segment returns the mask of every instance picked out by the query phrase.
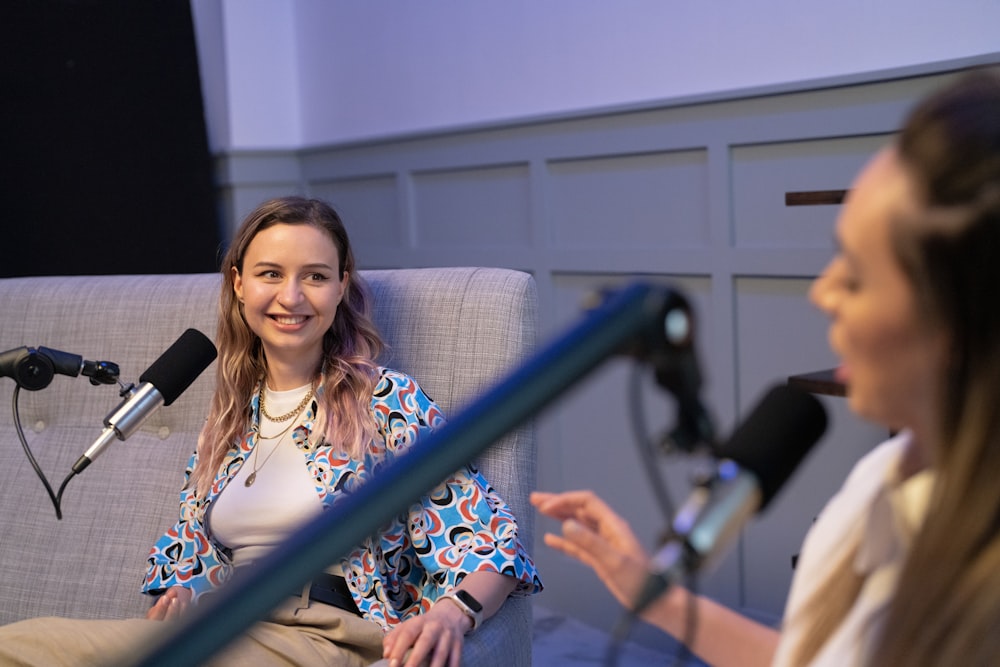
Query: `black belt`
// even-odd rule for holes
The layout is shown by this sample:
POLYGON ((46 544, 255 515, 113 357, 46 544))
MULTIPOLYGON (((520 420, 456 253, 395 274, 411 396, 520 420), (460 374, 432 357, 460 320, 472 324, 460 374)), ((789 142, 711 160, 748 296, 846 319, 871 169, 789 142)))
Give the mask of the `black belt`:
POLYGON ((321 573, 313 579, 309 591, 310 600, 334 606, 360 616, 363 616, 355 603, 344 577, 325 573, 321 573))

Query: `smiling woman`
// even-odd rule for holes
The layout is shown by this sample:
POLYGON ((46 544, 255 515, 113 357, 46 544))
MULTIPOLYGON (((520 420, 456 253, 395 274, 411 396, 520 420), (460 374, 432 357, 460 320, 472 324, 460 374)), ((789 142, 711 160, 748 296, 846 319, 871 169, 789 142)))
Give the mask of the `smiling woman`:
POLYGON ((282 390, 298 387, 310 379, 323 351, 323 337, 332 325, 351 274, 345 272, 338 248, 324 231, 310 225, 279 224, 260 231, 247 248, 241 267, 232 266, 233 289, 240 303, 247 323, 260 339, 269 366, 269 389, 282 390))

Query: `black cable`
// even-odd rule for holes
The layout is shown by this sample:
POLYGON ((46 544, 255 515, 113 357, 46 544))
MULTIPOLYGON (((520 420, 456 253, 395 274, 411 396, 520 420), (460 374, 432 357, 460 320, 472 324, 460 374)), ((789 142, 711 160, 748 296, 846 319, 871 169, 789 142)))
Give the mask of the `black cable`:
MULTIPOLYGON (((628 387, 628 402, 631 430, 639 450, 642 464, 646 471, 656 502, 668 525, 672 523, 675 513, 675 508, 667 487, 660 473, 659 461, 656 455, 662 451, 650 437, 642 398, 642 371, 646 369, 645 365, 637 363, 632 365, 628 387)), ((627 639, 637 618, 630 610, 625 610, 612 630, 603 661, 604 667, 612 667, 616 665, 621 647, 627 639)))
POLYGON ((70 480, 77 474, 76 471, 71 471, 64 480, 60 486, 57 495, 56 499, 57 511, 57 517, 60 510, 63 493, 70 480))
POLYGON ((647 368, 639 363, 633 364, 628 387, 628 401, 632 433, 635 440, 654 495, 661 512, 669 525, 675 515, 675 508, 667 488, 659 474, 659 462, 655 455, 660 450, 649 435, 646 424, 645 412, 642 400, 641 381, 643 377, 641 371, 647 368))
POLYGON ((32 467, 42 483, 54 506, 57 519, 62 520, 62 514, 60 506, 62 492, 68 482, 69 477, 63 484, 59 491, 58 497, 54 492, 44 473, 33 455, 27 443, 21 423, 18 407, 19 402, 20 384, 17 384, 12 395, 12 408, 14 425, 23 449, 32 467))
POLYGON ((698 607, 697 603, 698 593, 698 578, 689 572, 684 579, 684 586, 687 592, 686 618, 683 636, 678 638, 680 642, 680 646, 674 656, 674 665, 686 664, 692 656, 691 647, 695 640, 698 623, 698 607))
MULTIPOLYGON (((19 397, 22 386, 20 382, 16 382, 12 397, 12 412, 14 425, 20 442, 30 464, 41 481, 54 506, 57 520, 62 520, 61 500, 66 487, 71 479, 78 474, 74 469, 63 481, 59 488, 58 493, 54 492, 47 478, 32 453, 26 439, 21 422, 19 411, 19 397)), ((102 372, 98 375, 92 375, 89 382, 93 385, 117 383, 120 389, 119 394, 123 397, 133 385, 125 385, 118 377, 118 370, 117 365, 110 362, 97 362, 98 370, 102 372), (113 374, 107 374, 106 370, 109 366, 113 370, 113 374)), ((55 352, 49 349, 50 353, 55 352)), ((92 364, 95 362, 86 362, 92 364)))
MULTIPOLYGON (((687 663, 693 655, 691 648, 696 636, 698 621, 697 590, 697 577, 690 575, 684 579, 684 585, 688 593, 685 614, 684 632, 681 637, 676 637, 677 647, 669 663, 671 667, 678 667, 687 663)), ((638 617, 630 610, 625 610, 612 630, 603 661, 604 667, 616 667, 619 653, 638 617)))
POLYGON ((627 639, 631 631, 633 625, 636 619, 636 615, 630 610, 626 609, 620 617, 612 629, 603 660, 604 667, 615 667, 618 661, 618 657, 622 646, 627 639))
MULTIPOLYGON (((697 605, 697 582, 695 577, 690 577, 685 580, 685 587, 688 591, 684 630, 683 636, 675 638, 678 645, 672 657, 670 665, 676 667, 686 664, 693 655, 690 648, 695 638, 698 618, 697 605)), ((603 663, 605 667, 615 667, 621 647, 627 639, 638 616, 627 609, 620 617, 612 631, 603 663)))

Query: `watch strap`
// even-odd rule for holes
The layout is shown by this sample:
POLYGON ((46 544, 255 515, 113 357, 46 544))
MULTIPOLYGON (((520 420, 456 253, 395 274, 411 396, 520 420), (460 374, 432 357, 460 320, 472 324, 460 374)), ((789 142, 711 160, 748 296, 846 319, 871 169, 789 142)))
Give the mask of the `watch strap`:
POLYGON ((472 625, 469 631, 470 633, 476 630, 481 624, 483 620, 483 607, 471 594, 463 590, 453 590, 443 595, 440 599, 447 599, 456 604, 465 615, 470 618, 472 625))

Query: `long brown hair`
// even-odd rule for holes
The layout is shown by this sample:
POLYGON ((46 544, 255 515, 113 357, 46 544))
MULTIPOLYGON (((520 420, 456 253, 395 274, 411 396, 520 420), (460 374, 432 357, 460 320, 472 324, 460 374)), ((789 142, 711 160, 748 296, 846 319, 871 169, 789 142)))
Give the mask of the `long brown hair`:
POLYGON ((324 336, 321 366, 317 369, 322 389, 318 394, 318 412, 312 437, 316 443, 324 438, 336 444, 353 457, 359 457, 362 449, 373 435, 375 426, 370 414, 370 401, 376 378, 376 361, 386 348, 371 318, 367 288, 356 271, 355 260, 344 224, 335 210, 323 201, 299 197, 285 197, 266 201, 245 218, 222 262, 217 342, 219 353, 216 376, 216 385, 207 420, 198 440, 198 464, 191 477, 200 497, 205 497, 227 451, 238 444, 248 429, 248 402, 267 372, 267 362, 261 342, 248 325, 233 286, 233 268, 241 272, 245 254, 251 242, 258 233, 276 224, 311 225, 327 233, 337 248, 340 261, 338 278, 348 275, 346 290, 331 327, 324 336))
MULTIPOLYGON (((894 253, 916 296, 918 313, 928 327, 941 327, 952 342, 945 376, 940 383, 941 420, 930 446, 936 484, 923 525, 911 545, 879 636, 869 638, 873 648, 868 663, 879 666, 994 665, 1000 655, 1000 410, 996 404, 1000 394, 1000 158, 1000 73, 977 69, 919 103, 909 117, 896 143, 897 155, 921 198, 889 224, 894 253)), ((863 583, 852 568, 857 545, 831 566, 830 576, 805 603, 803 640, 793 649, 794 665, 808 664, 848 613, 863 583)))
POLYGON ((872 664, 881 665, 994 665, 1000 658, 1000 412, 996 403, 1000 397, 1000 72, 979 69, 923 102, 912 114, 898 142, 900 159, 924 195, 918 220, 900 220, 893 228, 894 246, 904 272, 912 282, 922 316, 944 327, 952 341, 947 375, 940 384, 942 415, 937 439, 932 443, 935 489, 927 515, 907 557, 872 664))

